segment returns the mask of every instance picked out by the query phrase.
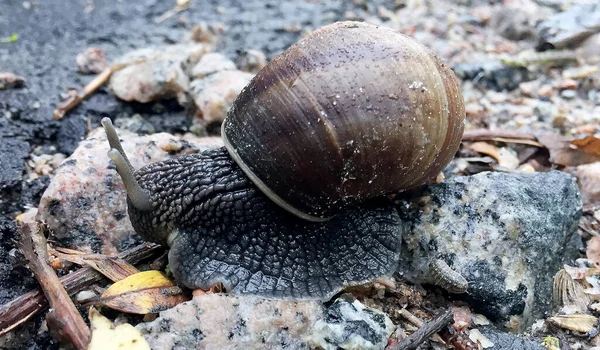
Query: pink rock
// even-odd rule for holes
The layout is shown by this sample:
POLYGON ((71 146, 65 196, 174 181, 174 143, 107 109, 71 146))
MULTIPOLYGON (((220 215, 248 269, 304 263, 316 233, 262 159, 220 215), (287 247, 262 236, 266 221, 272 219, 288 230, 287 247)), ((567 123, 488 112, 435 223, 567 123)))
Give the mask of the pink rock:
POLYGON ((161 312, 159 318, 149 323, 142 323, 137 326, 153 349, 172 349, 180 347, 187 349, 263 349, 280 348, 284 343, 288 349, 307 348, 302 338, 310 333, 314 324, 323 314, 322 303, 317 301, 293 301, 271 300, 248 296, 242 297, 219 294, 207 294, 195 297, 191 301, 180 304, 171 309, 161 312))
MULTIPOLYGON (((58 241, 58 245, 81 250, 109 253, 114 253, 123 246, 134 232, 127 215, 126 204, 126 194, 121 180, 107 155, 108 145, 103 128, 98 128, 90 133, 87 139, 81 142, 73 154, 62 163, 40 201, 38 218, 46 223, 54 240, 58 241)), ((134 168, 138 169, 144 165, 165 159, 198 152, 210 148, 222 146, 222 139, 214 137, 190 139, 186 141, 166 133, 160 133, 147 136, 140 136, 124 130, 118 131, 124 149, 134 168)))
POLYGON ((210 75, 203 79, 194 80, 191 84, 190 88, 190 92, 198 109, 198 116, 208 123, 215 122, 222 122, 236 97, 241 91, 250 81, 255 75, 236 70, 234 71, 221 71, 210 75))

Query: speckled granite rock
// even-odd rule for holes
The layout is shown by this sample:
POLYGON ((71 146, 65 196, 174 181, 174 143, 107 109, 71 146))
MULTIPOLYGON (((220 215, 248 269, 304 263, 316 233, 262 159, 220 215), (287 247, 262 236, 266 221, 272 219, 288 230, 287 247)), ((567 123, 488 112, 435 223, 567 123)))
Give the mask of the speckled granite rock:
POLYGON ((521 328, 548 311, 551 295, 552 277, 562 264, 565 245, 577 227, 582 207, 581 197, 574 177, 562 172, 555 171, 547 173, 524 174, 482 173, 468 177, 455 177, 440 184, 431 186, 412 198, 401 202, 401 216, 405 222, 400 266, 399 270, 407 279, 418 282, 427 282, 427 266, 433 258, 443 259, 455 270, 461 273, 469 282, 469 292, 456 296, 467 301, 471 307, 495 321, 511 328, 521 328))
POLYGON ((190 86, 190 93, 198 109, 198 117, 203 119, 206 123, 217 122, 222 122, 236 97, 249 82, 253 78, 253 74, 244 72, 237 70, 231 71, 221 71, 210 75, 202 79, 193 80, 190 86))
MULTIPOLYGON (((106 253, 113 253, 127 247, 136 242, 131 236, 134 231, 128 219, 126 207, 126 195, 121 179, 117 174, 114 164, 107 156, 108 144, 103 128, 98 128, 91 132, 87 139, 81 142, 73 154, 62 163, 40 201, 38 218, 47 224, 54 240, 58 241, 60 246, 106 253)), ((123 130, 119 130, 119 135, 122 140, 123 147, 135 169, 169 157, 180 156, 223 145, 220 138, 196 138, 190 142, 165 133, 142 136, 123 130)))
POLYGON ((240 297, 218 294, 206 294, 195 298, 172 309, 161 312, 159 318, 149 323, 142 323, 137 326, 153 349, 309 349, 302 339, 312 328, 315 323, 323 314, 322 303, 315 301, 304 301, 298 302, 269 300, 253 297, 240 297))
POLYGON ((530 337, 520 336, 510 333, 501 331, 491 326, 487 326, 478 328, 483 335, 495 345, 485 350, 504 350, 508 349, 513 350, 547 350, 547 348, 542 345, 542 339, 530 337))
POLYGON ((353 298, 349 295, 344 295, 336 300, 326 311, 324 317, 316 322, 310 335, 307 339, 310 346, 321 348, 325 350, 346 349, 384 349, 388 342, 388 338, 394 330, 395 326, 387 315, 380 311, 369 308, 353 298))

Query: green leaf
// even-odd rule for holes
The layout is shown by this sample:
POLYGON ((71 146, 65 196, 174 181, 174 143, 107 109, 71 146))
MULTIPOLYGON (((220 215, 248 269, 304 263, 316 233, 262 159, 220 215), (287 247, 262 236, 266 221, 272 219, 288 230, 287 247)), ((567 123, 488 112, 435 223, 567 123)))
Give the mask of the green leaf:
POLYGON ((18 40, 19 36, 18 34, 14 33, 9 36, 10 37, 0 38, 0 43, 10 43, 15 42, 18 40))

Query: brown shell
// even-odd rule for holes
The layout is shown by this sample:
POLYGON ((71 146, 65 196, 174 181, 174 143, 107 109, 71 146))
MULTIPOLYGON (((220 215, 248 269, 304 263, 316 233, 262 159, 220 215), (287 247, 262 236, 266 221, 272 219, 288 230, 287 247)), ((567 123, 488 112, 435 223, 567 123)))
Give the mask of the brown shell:
POLYGON ((223 125, 223 135, 228 150, 244 170, 267 195, 290 211, 301 217, 317 220, 331 216, 341 207, 348 203, 419 186, 438 175, 454 156, 462 137, 465 112, 459 84, 453 73, 432 51, 406 36, 381 27, 357 22, 339 22, 318 29, 291 47, 263 68, 237 98, 223 125))

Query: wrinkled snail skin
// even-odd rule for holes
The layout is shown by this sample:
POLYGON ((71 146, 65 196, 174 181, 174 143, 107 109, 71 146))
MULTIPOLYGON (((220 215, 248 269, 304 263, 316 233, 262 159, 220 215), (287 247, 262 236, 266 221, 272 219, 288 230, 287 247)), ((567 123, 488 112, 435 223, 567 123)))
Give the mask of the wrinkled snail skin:
POLYGON ((438 175, 456 153, 462 136, 465 112, 459 84, 452 71, 430 50, 408 37, 377 26, 355 22, 340 22, 320 28, 291 47, 267 65, 240 94, 225 120, 222 133, 226 146, 236 161, 255 183, 272 199, 294 214, 309 220, 328 218, 346 204, 419 186, 438 175))
POLYGON ((224 147, 148 165, 136 171, 131 167, 109 119, 102 120, 112 149, 109 154, 124 182, 128 196, 128 213, 134 229, 147 240, 170 245, 169 260, 171 270, 178 281, 187 287, 206 289, 221 281, 230 292, 274 298, 327 299, 344 287, 393 273, 397 268, 401 241, 400 218, 393 204, 381 195, 420 186, 440 172, 457 150, 463 130, 464 108, 457 80, 432 52, 409 38, 375 26, 352 22, 342 22, 326 26, 309 35, 266 66, 240 94, 223 125, 224 147))
POLYGON ((190 288, 207 289, 221 281, 226 289, 234 293, 257 295, 269 298, 328 299, 345 286, 367 281, 396 271, 401 240, 399 233, 400 218, 392 203, 382 198, 347 208, 328 222, 316 223, 301 219, 280 208, 258 190, 231 158, 223 147, 198 154, 151 164, 135 172, 135 177, 141 187, 151 194, 153 210, 139 210, 128 197, 128 213, 134 229, 146 239, 164 244, 170 242, 169 262, 172 273, 179 282, 190 288))

